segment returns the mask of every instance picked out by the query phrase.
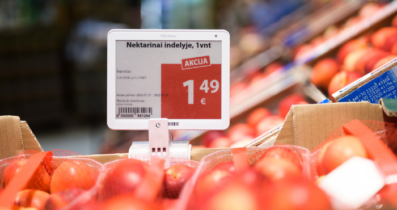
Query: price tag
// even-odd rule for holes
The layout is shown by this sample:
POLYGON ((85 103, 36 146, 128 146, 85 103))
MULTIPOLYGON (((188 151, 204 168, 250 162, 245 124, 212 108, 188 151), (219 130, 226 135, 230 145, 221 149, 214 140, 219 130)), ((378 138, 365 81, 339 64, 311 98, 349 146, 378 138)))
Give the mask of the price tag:
POLYGON ((155 31, 151 30, 111 30, 108 35, 108 126, 113 129, 148 129, 148 120, 155 118, 167 118, 169 123, 169 129, 226 129, 229 124, 229 53, 230 38, 228 33, 222 30, 206 31, 189 31, 167 30, 155 31))

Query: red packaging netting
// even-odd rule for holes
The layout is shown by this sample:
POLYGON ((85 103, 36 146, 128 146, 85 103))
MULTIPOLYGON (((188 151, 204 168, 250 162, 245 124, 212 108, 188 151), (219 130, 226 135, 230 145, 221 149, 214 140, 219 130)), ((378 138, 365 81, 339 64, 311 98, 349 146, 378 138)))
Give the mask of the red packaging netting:
MULTIPOLYGON (((54 150, 42 160, 40 164, 26 185, 17 195, 14 205, 24 207, 25 203, 18 201, 29 194, 33 196, 33 190, 39 190, 51 195, 45 205, 53 205, 50 203, 56 199, 55 196, 61 197, 65 201, 62 207, 66 207, 94 188, 101 172, 104 169, 102 164, 92 159, 75 156, 80 155, 74 152, 65 150, 54 150)), ((39 152, 30 150, 22 152, 20 155, 4 159, 0 161, 0 179, 2 189, 5 189, 7 185, 11 182, 16 174, 18 174, 32 156, 39 152)))
MULTIPOLYGON (((104 164, 104 171, 101 175, 97 184, 91 191, 91 195, 79 200, 73 207, 73 209, 79 209, 84 206, 88 206, 93 202, 100 205, 116 197, 127 195, 132 199, 135 197, 140 197, 134 195, 144 180, 143 180, 138 177, 142 174, 141 178, 147 176, 152 166, 153 168, 151 156, 139 155, 141 156, 134 156, 131 158, 126 158, 120 159, 104 164), (123 173, 129 173, 130 178, 128 184, 122 176, 123 173), (135 172, 131 173, 129 170, 130 169, 135 172), (120 169, 120 167, 121 167, 127 170, 120 169), (131 176, 132 173, 135 176, 131 176)), ((177 198, 181 190, 177 186, 165 188, 163 181, 164 177, 159 177, 162 183, 161 189, 153 202, 163 206, 163 209, 176 209, 178 205, 178 200, 168 198, 177 198)), ((193 169, 193 174, 199 165, 199 162, 180 158, 168 157, 164 159, 164 165, 162 170, 165 170, 172 166, 179 165, 187 166, 193 169)), ((146 186, 147 190, 148 191, 152 190, 150 186, 146 186)), ((151 192, 142 192, 146 194, 151 192)), ((185 185, 182 189, 186 187, 185 185)))
MULTIPOLYGON (((397 154, 397 130, 394 123, 390 123, 381 121, 369 120, 360 121, 369 128, 392 150, 394 154, 397 154)), ((342 127, 337 129, 328 136, 324 142, 317 146, 312 150, 310 161, 311 167, 311 174, 313 179, 317 179, 319 177, 316 168, 317 161, 319 153, 322 147, 333 140, 337 138, 346 135, 342 127)))
MULTIPOLYGON (((198 168, 190 181, 186 185, 181 193, 182 195, 178 204, 178 209, 186 209, 191 199, 194 199, 194 189, 199 178, 203 174, 212 170, 216 166, 221 163, 233 161, 233 154, 232 149, 227 149, 225 150, 218 151, 206 156, 202 159, 198 168)), ((264 147, 249 147, 245 150, 248 156, 248 161, 251 166, 255 164, 262 155, 264 153, 271 148, 280 147, 289 149, 299 156, 302 162, 302 175, 308 178, 310 177, 310 151, 307 149, 302 147, 289 145, 276 145, 278 146, 264 147)))

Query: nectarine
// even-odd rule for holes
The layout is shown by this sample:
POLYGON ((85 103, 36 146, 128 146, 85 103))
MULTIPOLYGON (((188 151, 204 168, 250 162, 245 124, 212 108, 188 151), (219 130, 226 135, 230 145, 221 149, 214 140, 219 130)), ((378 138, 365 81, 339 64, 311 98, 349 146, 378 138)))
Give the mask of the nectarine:
MULTIPOLYGON (((43 165, 40 165, 36 170, 36 171, 24 189, 35 189, 47 192, 50 192, 50 184, 51 180, 50 176, 43 165)), ((17 159, 9 164, 5 169, 4 171, 3 180, 4 187, 6 187, 10 182, 15 175, 21 171, 22 167, 27 163, 27 159, 17 159)))
POLYGON ((287 160, 283 159, 269 158, 265 158, 260 160, 255 163, 254 167, 256 170, 272 180, 278 180, 290 177, 298 176, 302 174, 301 173, 298 167, 291 162, 287 160))
POLYGON ((332 206, 326 194, 318 187, 313 183, 306 179, 302 177, 294 177, 294 178, 277 182, 267 197, 265 197, 263 202, 264 204, 263 209, 291 210, 331 210, 332 206))
POLYGON ((27 208, 31 207, 35 208, 39 210, 43 210, 46 203, 50 196, 47 192, 42 191, 38 190, 32 190, 28 189, 28 190, 19 191, 15 199, 15 203, 14 205, 27 208))
POLYGON ((270 131, 270 130, 275 128, 280 125, 284 122, 284 119, 278 116, 270 116, 262 120, 257 124, 256 129, 256 136, 258 136, 263 134, 266 132, 270 131))
POLYGON ((374 47, 381 49, 383 49, 384 46, 386 42, 387 38, 389 38, 389 37, 397 34, 397 28, 391 27, 383 27, 374 33, 371 38, 371 41, 374 47))
POLYGON ((183 187, 186 183, 192 176, 193 175, 195 170, 191 167, 190 167, 186 165, 178 164, 172 166, 165 170, 165 175, 163 184, 165 192, 166 197, 171 198, 178 198, 181 191, 183 187))
POLYGON ((367 153, 363 145, 360 140, 355 137, 351 136, 342 136, 332 141, 330 145, 327 147, 323 157, 322 164, 323 171, 327 174, 352 157, 356 156, 366 158, 368 157, 367 153))
POLYGON ((272 147, 264 152, 258 161, 259 161, 263 159, 275 158, 276 159, 283 159, 288 161, 294 164, 299 170, 300 171, 302 171, 302 159, 300 155, 295 153, 291 150, 289 148, 283 147, 272 147))
POLYGON ((334 93, 358 79, 362 77, 363 75, 357 72, 350 72, 342 71, 340 72, 334 76, 330 83, 328 91, 328 93, 330 96, 334 93))
POLYGON ((330 82, 334 75, 336 75, 339 71, 339 65, 337 61, 335 59, 331 58, 327 58, 319 61, 313 68, 312 74, 311 77, 311 81, 315 86, 327 89, 330 82))
POLYGON ((258 108, 253 111, 248 115, 247 120, 248 125, 252 127, 252 128, 256 128, 257 124, 262 120, 265 118, 273 115, 269 109, 261 107, 259 108, 258 108))
POLYGON ((340 63, 344 63, 345 57, 351 52, 359 49, 366 48, 367 46, 367 42, 362 39, 354 39, 350 41, 349 41, 342 46, 338 52, 337 57, 337 58, 340 63))
POLYGON ((75 160, 69 160, 71 161, 66 161, 62 163, 57 168, 54 172, 51 182, 51 193, 54 193, 71 189, 76 188, 85 189, 83 190, 88 190, 94 186, 98 176, 100 172, 97 172, 83 161, 75 160))
POLYGON ((388 56, 384 58, 383 58, 376 63, 373 68, 373 70, 375 70, 382 66, 388 62, 394 59, 396 59, 397 56, 393 55, 392 56, 388 56))
POLYGON ((278 106, 278 111, 279 115, 281 118, 285 118, 290 110, 291 106, 294 105, 303 104, 307 104, 306 100, 299 94, 292 94, 288 96, 281 100, 278 106))

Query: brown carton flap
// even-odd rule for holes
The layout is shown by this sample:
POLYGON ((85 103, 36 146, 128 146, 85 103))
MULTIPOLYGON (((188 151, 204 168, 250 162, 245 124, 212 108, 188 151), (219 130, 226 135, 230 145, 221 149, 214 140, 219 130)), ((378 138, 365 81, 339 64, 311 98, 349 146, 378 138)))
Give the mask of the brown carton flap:
POLYGON ((1 116, 0 119, 0 159, 6 158, 17 155, 23 151, 24 150, 22 142, 22 138, 20 122, 20 118, 16 116, 1 116))
POLYGON ((277 139, 277 143, 285 143, 292 144, 308 148, 310 150, 312 149, 321 143, 334 131, 354 119, 363 120, 369 120, 384 121, 382 107, 377 104, 371 104, 367 102, 362 102, 358 103, 334 103, 326 104, 304 105, 297 105, 292 107, 281 131, 277 139))
POLYGON ((22 134, 23 146, 24 150, 34 150, 36 151, 43 152, 43 150, 40 144, 30 128, 26 121, 20 121, 21 128, 22 134))

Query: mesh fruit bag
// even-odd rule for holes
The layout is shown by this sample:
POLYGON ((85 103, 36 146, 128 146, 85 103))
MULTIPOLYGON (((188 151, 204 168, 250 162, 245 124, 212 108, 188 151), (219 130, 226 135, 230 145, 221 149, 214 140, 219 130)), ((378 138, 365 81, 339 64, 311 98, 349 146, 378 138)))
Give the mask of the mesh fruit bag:
MULTIPOLYGON (((203 177, 214 171, 222 171, 227 170, 231 171, 235 170, 236 172, 248 169, 255 168, 255 170, 261 170, 257 167, 260 161, 259 160, 263 161, 266 154, 272 156, 276 150, 276 153, 281 151, 286 153, 284 157, 288 156, 291 157, 291 155, 297 158, 301 167, 300 174, 308 178, 310 177, 310 151, 302 147, 287 145, 277 145, 279 146, 265 147, 238 148, 239 151, 232 149, 221 150, 206 156, 202 159, 196 172, 192 178, 183 190, 182 193, 181 200, 178 204, 178 209, 188 209, 192 207, 191 205, 195 203, 198 196, 198 189, 203 182, 199 184, 200 179, 203 180, 203 177), (213 170, 216 168, 221 170, 213 170)), ((224 176, 224 173, 220 172, 219 174, 214 174, 215 179, 219 179, 217 182, 221 183, 224 178, 218 178, 224 176)), ((215 185, 209 187, 216 188, 218 187, 215 185)))
MULTIPOLYGON (((397 130, 395 124, 381 121, 369 120, 364 120, 359 122, 361 122, 373 132, 386 146, 392 150, 394 154, 397 154, 397 130)), ((319 176, 317 167, 318 163, 318 158, 320 154, 322 148, 334 140, 342 136, 346 135, 345 131, 342 127, 337 129, 329 135, 325 141, 319 145, 315 147, 312 151, 310 163, 311 163, 311 173, 313 179, 317 179, 319 176)))
POLYGON ((93 159, 78 157, 74 156, 79 154, 70 151, 62 150, 55 150, 51 152, 24 151, 20 155, 1 160, 0 163, 0 180, 2 185, 3 191, 0 195, 0 205, 8 209, 12 206, 27 207, 34 207, 38 209, 63 209, 77 200, 84 194, 94 188, 101 172, 103 169, 103 165, 93 159))
MULTIPOLYGON (((347 201, 344 197, 338 197, 338 194, 333 194, 336 200, 333 202, 339 205, 355 206, 362 205, 361 208, 368 209, 379 209, 382 205, 387 206, 391 203, 391 209, 397 208, 397 203, 395 199, 397 195, 397 183, 396 179, 397 171, 397 165, 396 146, 397 139, 395 125, 391 123, 375 121, 365 121, 353 120, 331 134, 326 141, 313 150, 311 163, 312 167, 313 177, 317 179, 319 184, 325 187, 325 190, 329 190, 330 194, 334 193, 329 184, 333 177, 340 175, 348 169, 361 171, 360 167, 362 167, 363 162, 371 163, 375 164, 377 173, 381 174, 381 178, 374 181, 382 184, 375 188, 371 185, 370 191, 365 191, 365 186, 358 187, 363 192, 369 192, 368 196, 357 201, 349 196, 347 201), (357 162, 361 157, 361 163, 357 162), (359 165, 351 165, 353 162, 359 165), (320 176, 324 176, 324 178, 318 178, 320 176), (349 165, 349 169, 345 163, 349 165)), ((356 175, 355 180, 365 180, 366 173, 360 175, 356 175)), ((341 188, 343 190, 354 190, 358 188, 349 185, 341 188)), ((369 182, 361 183, 365 185, 369 182)))
POLYGON ((184 184, 193 174, 199 164, 198 162, 185 159, 168 157, 163 160, 154 156, 135 156, 132 158, 126 158, 113 161, 104 165, 105 170, 101 175, 95 188, 91 190, 91 197, 87 196, 76 202, 72 209, 94 209, 98 206, 109 206, 108 208, 113 209, 117 208, 116 204, 124 203, 124 207, 139 205, 135 202, 144 202, 145 208, 150 208, 146 205, 155 205, 154 209, 158 208, 167 209, 175 209, 177 205, 180 191, 184 188, 184 184), (177 178, 167 181, 167 173, 172 173, 168 175, 177 178), (130 200, 123 202, 124 197, 130 200), (173 171, 167 170, 173 167, 173 171))

